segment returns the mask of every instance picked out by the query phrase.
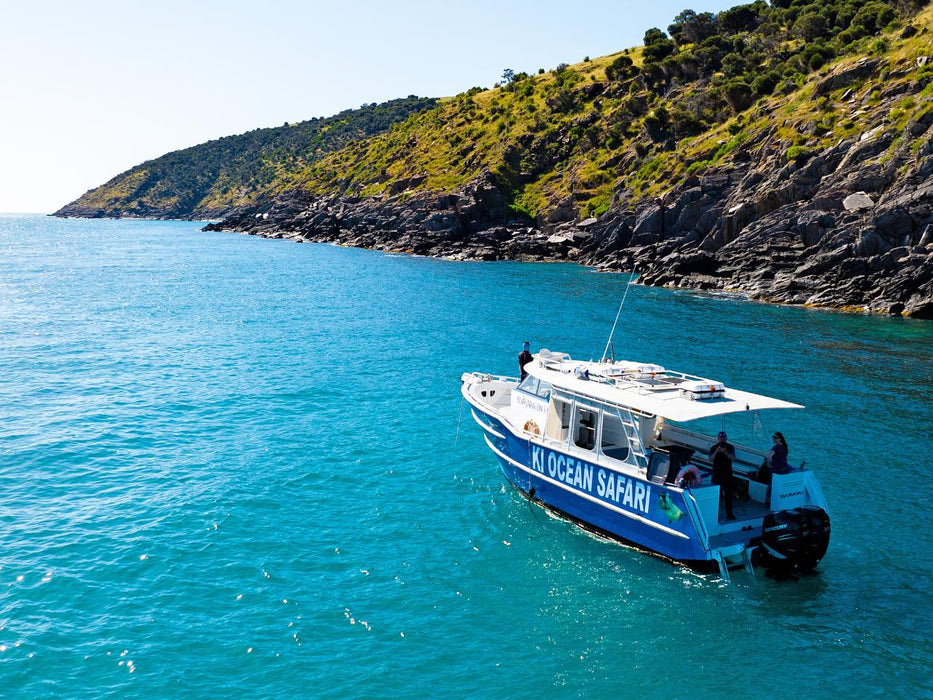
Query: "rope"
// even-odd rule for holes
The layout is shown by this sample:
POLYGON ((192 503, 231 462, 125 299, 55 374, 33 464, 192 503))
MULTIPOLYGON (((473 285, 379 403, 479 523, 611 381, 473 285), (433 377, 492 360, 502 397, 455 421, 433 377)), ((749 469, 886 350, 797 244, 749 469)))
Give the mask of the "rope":
POLYGON ((459 437, 459 433, 461 422, 462 416, 462 412, 464 400, 463 396, 461 396, 461 401, 456 433, 454 446, 457 446, 459 437))
POLYGON ((608 340, 601 359, 601 362, 605 361, 607 354, 612 343, 612 339, 630 286, 635 276, 635 269, 634 266, 627 284, 621 301, 610 333, 609 340, 608 340))

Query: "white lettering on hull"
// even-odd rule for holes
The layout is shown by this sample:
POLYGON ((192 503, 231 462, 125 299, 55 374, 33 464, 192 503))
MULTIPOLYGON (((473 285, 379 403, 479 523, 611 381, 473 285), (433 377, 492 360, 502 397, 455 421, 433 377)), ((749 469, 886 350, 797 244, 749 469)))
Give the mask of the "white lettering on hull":
POLYGON ((538 473, 544 474, 575 489, 628 509, 648 514, 650 506, 651 487, 646 483, 604 468, 600 468, 571 456, 558 453, 538 445, 531 444, 531 469, 538 473))
POLYGON ((522 408, 531 410, 539 413, 546 414, 548 409, 548 403, 538 399, 532 399, 518 392, 513 393, 515 397, 515 404, 522 408))

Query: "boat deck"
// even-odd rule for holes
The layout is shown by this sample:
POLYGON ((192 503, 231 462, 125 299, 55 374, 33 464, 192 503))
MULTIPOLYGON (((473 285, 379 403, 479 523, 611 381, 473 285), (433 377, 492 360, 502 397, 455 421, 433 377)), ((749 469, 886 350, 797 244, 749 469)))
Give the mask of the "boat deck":
MULTIPOLYGON (((720 504, 717 524, 707 523, 712 533, 710 537, 711 541, 719 537, 734 538, 735 542, 747 540, 751 529, 760 533, 763 518, 771 512, 769 508, 763 504, 752 500, 742 499, 733 499, 733 512, 736 520, 727 520, 724 505, 720 504)), ((730 538, 728 544, 734 543, 730 538)))
MULTIPOLYGON (((710 549, 722 549, 741 544, 746 545, 750 538, 750 531, 747 529, 739 529, 725 531, 709 537, 709 545, 710 549)), ((760 524, 757 531, 760 533, 760 524)))

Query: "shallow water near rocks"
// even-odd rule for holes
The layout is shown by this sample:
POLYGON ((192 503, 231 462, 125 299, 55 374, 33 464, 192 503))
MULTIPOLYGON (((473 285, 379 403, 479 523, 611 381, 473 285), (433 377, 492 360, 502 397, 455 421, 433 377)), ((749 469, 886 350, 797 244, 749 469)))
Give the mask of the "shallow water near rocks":
POLYGON ((832 542, 817 574, 792 583, 736 572, 730 585, 594 536, 531 505, 506 484, 458 394, 463 370, 513 374, 522 340, 587 359, 600 357, 628 278, 564 264, 460 263, 199 231, 199 224, 0 216, 0 576, 0 689, 9 697, 588 697, 930 697, 931 590, 929 460, 933 450, 933 324, 772 306, 631 286, 614 339, 616 357, 654 362, 804 404, 808 410, 763 414, 764 426, 737 425, 729 431, 764 443, 775 428, 787 435, 792 455, 818 471, 832 510, 832 542))

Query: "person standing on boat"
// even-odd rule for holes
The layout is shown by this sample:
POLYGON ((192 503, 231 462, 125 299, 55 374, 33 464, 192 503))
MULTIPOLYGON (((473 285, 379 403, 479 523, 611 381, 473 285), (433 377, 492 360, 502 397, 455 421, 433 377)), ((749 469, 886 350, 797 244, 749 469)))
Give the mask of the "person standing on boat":
POLYGON ((727 520, 735 520, 732 503, 733 495, 733 462, 735 454, 735 449, 727 440, 727 433, 720 431, 717 436, 717 442, 710 447, 709 453, 713 466, 712 483, 720 485, 721 493, 725 500, 725 510, 727 520))
POLYGON ((520 369, 520 379, 524 380, 527 375, 524 367, 534 359, 530 351, 530 342, 526 341, 523 344, 523 348, 521 352, 518 356, 518 360, 520 369))
POLYGON ((790 471, 787 459, 788 453, 788 446, 783 434, 779 432, 775 432, 773 436, 774 445, 767 456, 767 461, 772 473, 782 474, 790 471))

